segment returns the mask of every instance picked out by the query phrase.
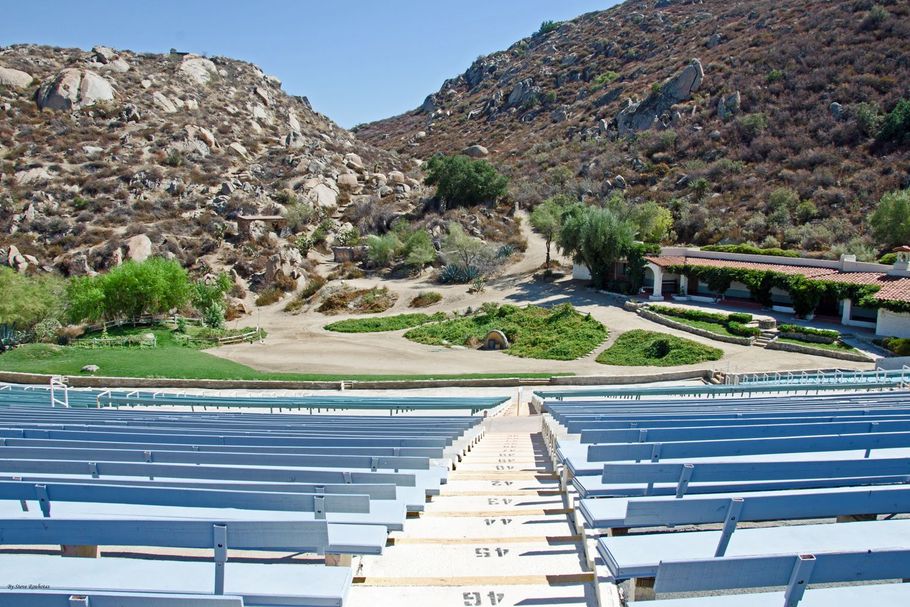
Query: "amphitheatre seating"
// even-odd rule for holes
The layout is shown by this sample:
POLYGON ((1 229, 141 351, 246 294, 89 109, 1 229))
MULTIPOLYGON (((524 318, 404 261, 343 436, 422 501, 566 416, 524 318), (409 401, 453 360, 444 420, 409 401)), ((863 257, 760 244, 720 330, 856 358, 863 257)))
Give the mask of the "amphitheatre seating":
POLYGON ((0 555, 0 576, 18 584, 30 584, 50 590, 63 589, 81 594, 102 587, 107 591, 177 594, 223 594, 242 598, 245 605, 285 605, 342 604, 351 580, 351 569, 322 566, 228 562, 228 551, 232 549, 325 553, 360 541, 364 536, 373 535, 375 540, 385 532, 381 527, 369 534, 364 526, 352 529, 319 521, 230 521, 210 520, 0 519, 0 536, 6 545, 44 545, 51 544, 212 549, 215 563, 116 558, 76 559, 50 555, 0 555))
POLYGON ((588 562, 596 567, 599 593, 604 607, 615 600, 617 583, 631 582, 625 597, 641 601, 659 593, 695 593, 789 585, 796 562, 809 561, 819 569, 799 571, 800 584, 786 593, 743 594, 676 599, 668 597, 654 603, 662 607, 800 605, 847 605, 851 597, 879 600, 870 588, 883 588, 886 605, 906 604, 910 591, 898 585, 828 589, 812 589, 800 603, 806 584, 910 578, 910 564, 894 562, 910 554, 910 520, 899 516, 910 512, 910 420, 907 392, 898 390, 808 394, 790 384, 776 386, 765 383, 759 392, 779 394, 735 398, 733 390, 702 394, 695 399, 691 390, 664 388, 645 398, 614 390, 555 400, 541 399, 543 436, 555 464, 561 469, 569 505, 574 505, 576 531, 582 535, 588 562))
MULTIPOLYGON (((241 399, 187 398, 177 406, 151 410, 151 396, 136 404, 148 409, 97 408, 97 392, 69 390, 70 408, 49 407, 47 391, 0 389, 0 539, 5 546, 37 545, 88 546, 87 552, 117 546, 153 546, 177 550, 215 547, 215 564, 190 561, 168 549, 151 560, 128 558, 75 559, 43 554, 0 554, 0 582, 35 584, 37 589, 6 588, 0 599, 38 605, 71 605, 70 596, 88 596, 91 605, 342 605, 352 578, 351 556, 381 554, 391 531, 402 530, 408 512, 423 510, 430 496, 438 494, 450 471, 483 434, 481 418, 458 413, 455 399, 339 399, 322 397, 241 399), (288 563, 225 562, 228 549, 325 555, 327 566, 298 558, 288 563), (393 413, 422 409, 453 409, 434 415, 317 414, 269 415, 268 409, 386 409, 393 413)), ((469 400, 459 406, 466 412, 500 404, 500 399, 469 400)), ((159 397, 156 404, 174 405, 159 397)))

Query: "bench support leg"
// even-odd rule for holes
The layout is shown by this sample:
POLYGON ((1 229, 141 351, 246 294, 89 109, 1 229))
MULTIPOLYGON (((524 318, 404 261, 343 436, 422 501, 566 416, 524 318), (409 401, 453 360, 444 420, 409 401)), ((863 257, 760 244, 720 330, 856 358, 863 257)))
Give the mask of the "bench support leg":
POLYGON ((632 601, 643 601, 654 600, 656 596, 654 591, 655 581, 654 577, 633 578, 630 583, 631 589, 632 601))
POLYGON ((854 522, 869 521, 873 521, 877 520, 877 516, 874 514, 864 514, 860 515, 841 515, 836 517, 836 523, 854 522))
POLYGON ((329 566, 350 567, 352 563, 352 555, 348 554, 325 554, 325 565, 329 566))
POLYGON ((99 551, 98 546, 92 545, 61 545, 61 552, 62 556, 67 557, 94 558, 99 558, 99 551))

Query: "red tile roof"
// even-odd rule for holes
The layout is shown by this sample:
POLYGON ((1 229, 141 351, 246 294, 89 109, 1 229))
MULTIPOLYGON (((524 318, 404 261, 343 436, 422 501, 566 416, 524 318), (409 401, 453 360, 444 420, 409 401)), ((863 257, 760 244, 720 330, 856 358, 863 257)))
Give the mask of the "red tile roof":
POLYGON ((798 274, 815 279, 850 284, 879 286, 880 290, 875 293, 875 299, 883 301, 891 301, 910 302, 910 277, 890 276, 886 273, 870 272, 846 272, 835 269, 815 266, 797 266, 791 265, 677 256, 646 256, 647 260, 663 268, 681 265, 728 268, 778 272, 784 274, 798 274))

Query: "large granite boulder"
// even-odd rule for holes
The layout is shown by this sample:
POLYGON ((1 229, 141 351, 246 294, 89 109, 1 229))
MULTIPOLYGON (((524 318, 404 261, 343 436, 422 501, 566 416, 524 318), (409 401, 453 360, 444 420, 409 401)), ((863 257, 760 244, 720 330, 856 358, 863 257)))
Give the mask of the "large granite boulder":
POLYGON ((114 99, 113 87, 106 79, 92 71, 73 68, 66 68, 60 72, 50 81, 43 84, 36 93, 36 100, 39 108, 46 109, 68 110, 93 105, 100 101, 109 101, 114 99))

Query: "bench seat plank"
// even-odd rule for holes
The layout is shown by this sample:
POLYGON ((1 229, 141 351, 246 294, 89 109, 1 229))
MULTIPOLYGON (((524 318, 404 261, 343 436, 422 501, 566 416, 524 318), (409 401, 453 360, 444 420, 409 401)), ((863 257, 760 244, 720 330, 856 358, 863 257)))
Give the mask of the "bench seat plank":
MULTIPOLYGON (((8 584, 44 586, 49 589, 84 590, 111 590, 125 592, 192 594, 212 594, 214 567, 213 563, 119 558, 81 559, 65 558, 53 555, 0 555, 0 586, 6 588, 8 584)), ((352 581, 351 568, 308 564, 303 565, 244 563, 229 562, 225 563, 225 594, 244 598, 245 607, 271 605, 319 607, 342 605, 352 581)))
MULTIPOLYGON (((910 546, 910 520, 893 520, 832 524, 804 525, 741 529, 732 534, 725 556, 754 556, 766 554, 849 551, 910 546)), ((691 532, 673 532, 614 537, 603 537, 598 540, 598 552, 615 578, 620 580, 642 577, 656 577, 659 562, 666 560, 681 561, 713 558, 722 531, 695 531, 691 532)))
MULTIPOLYGON (((799 607, 855 607, 863 605, 874 605, 878 607, 905 607, 910 604, 910 584, 872 584, 812 589, 811 585, 799 603, 799 607)), ((784 592, 770 592, 684 598, 680 599, 664 599, 647 602, 648 607, 776 607, 783 604, 784 592)))

